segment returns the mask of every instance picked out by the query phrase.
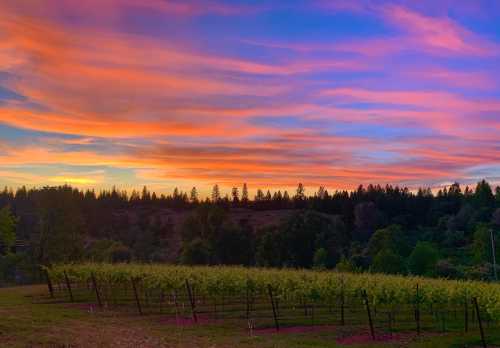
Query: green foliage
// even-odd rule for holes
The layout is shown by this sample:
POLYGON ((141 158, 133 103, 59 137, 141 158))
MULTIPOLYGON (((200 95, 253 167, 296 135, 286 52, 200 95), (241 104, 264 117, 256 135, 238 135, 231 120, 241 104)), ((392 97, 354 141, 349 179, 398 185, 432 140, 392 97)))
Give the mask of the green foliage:
MULTIPOLYGON (((492 216, 492 222, 496 227, 500 228, 500 208, 499 208, 495 210, 492 216)), ((499 204, 500 206, 500 201, 499 204)))
POLYGON ((494 280, 493 277, 493 269, 492 264, 488 263, 484 263, 482 264, 481 264, 466 268, 465 273, 465 277, 468 279, 483 281, 490 281, 494 280))
POLYGON ((405 260, 398 254, 394 252, 390 249, 384 249, 378 252, 373 261, 371 269, 372 272, 380 273, 395 274, 401 274, 405 273, 406 266, 405 265, 405 260))
MULTIPOLYGON (((167 293, 174 291, 185 291, 185 282, 187 278, 196 291, 197 296, 219 298, 223 294, 239 297, 244 296, 250 283, 254 298, 261 298, 267 295, 269 285, 273 288, 276 298, 286 299, 287 303, 317 301, 328 302, 342 294, 350 301, 361 301, 360 294, 366 291, 369 301, 374 304, 407 305, 414 303, 416 285, 419 285, 419 299, 422 307, 427 308, 451 305, 460 309, 466 299, 476 297, 482 305, 484 315, 491 320, 500 320, 500 285, 481 282, 464 282, 418 277, 407 277, 377 274, 355 274, 332 272, 283 269, 282 270, 219 266, 211 267, 192 267, 167 265, 115 264, 63 264, 47 269, 54 282, 63 281, 65 271, 75 281, 85 282, 93 272, 98 281, 104 281, 116 284, 130 284, 130 279, 140 277, 143 290, 158 290, 159 287, 167 293)), ((416 248, 428 247, 422 245, 416 248)))
POLYGON ((281 254, 281 236, 277 233, 271 228, 261 232, 261 236, 259 240, 257 245, 256 256, 256 265, 263 267, 277 267, 281 266, 282 261, 281 254))
POLYGON ((328 217, 313 211, 303 211, 293 216, 281 226, 277 227, 269 227, 259 232, 259 237, 256 244, 256 265, 278 267, 284 266, 299 267, 311 267, 315 264, 314 257, 318 249, 323 249, 326 254, 324 254, 324 267, 333 268, 337 262, 343 250, 344 246, 348 244, 345 226, 340 218, 336 217, 328 217))
POLYGON ((199 238, 197 238, 192 241, 185 244, 182 252, 181 259, 181 263, 189 265, 203 265, 209 264, 210 260, 210 254, 211 254, 209 245, 206 242, 199 238))
POLYGON ((408 256, 410 250, 409 244, 404 235, 401 226, 397 225, 391 225, 385 228, 377 230, 372 236, 368 244, 368 252, 371 257, 375 257, 379 253, 384 250, 389 250, 396 254, 404 256, 408 256))
MULTIPOLYGON (((479 264, 486 262, 492 262, 493 259, 492 254, 491 235, 490 231, 494 231, 488 224, 484 223, 480 223, 476 225, 476 226, 473 238, 473 249, 474 261, 479 264)), ((498 236, 495 236, 496 243, 496 253, 497 261, 500 254, 500 246, 498 242, 498 236)))
POLYGON ((254 240, 251 227, 242 224, 238 225, 232 224, 228 218, 226 212, 221 207, 213 205, 201 204, 184 222, 181 230, 183 241, 182 247, 183 251, 182 259, 187 263, 192 264, 197 264, 201 262, 205 259, 207 264, 231 264, 248 265, 254 262, 254 240), (198 253, 201 249, 206 250, 205 257, 198 253), (193 240, 203 241, 203 248, 198 242, 193 245, 193 240))
POLYGON ((3 284, 28 283, 32 281, 36 278, 38 271, 38 267, 33 267, 33 263, 29 254, 25 253, 10 253, 5 255, 0 255, 0 285, 3 284))
POLYGON ((127 262, 131 261, 132 257, 132 251, 126 246, 122 243, 118 241, 104 239, 102 240, 98 240, 94 242, 90 245, 89 250, 86 257, 91 260, 97 262, 108 262, 112 263, 117 262, 127 262))
POLYGON ((15 281, 16 270, 18 265, 22 259, 22 255, 10 253, 5 255, 0 255, 0 280, 6 283, 10 283, 15 281))
POLYGON ((117 244, 112 245, 108 250, 110 260, 114 263, 129 262, 132 260, 133 256, 131 249, 121 243, 117 243, 117 244))
MULTIPOLYGON (((108 261, 173 262, 182 258, 188 263, 221 264, 236 264, 304 268, 317 267, 334 268, 342 255, 346 255, 349 261, 343 260, 338 268, 398 272, 389 261, 397 255, 407 259, 413 247, 419 241, 430 241, 444 260, 437 265, 435 275, 447 277, 475 276, 485 280, 492 275, 482 275, 492 261, 490 238, 487 228, 492 227, 497 237, 497 248, 500 248, 500 188, 493 189, 486 181, 480 181, 474 191, 454 184, 439 191, 437 195, 424 188, 415 193, 401 187, 361 186, 353 192, 342 191, 328 192, 321 187, 314 197, 305 195, 303 186, 298 190, 300 199, 290 200, 287 193, 261 191, 257 201, 248 201, 248 189, 244 187, 240 200, 238 189, 234 189, 234 201, 224 198, 225 192, 218 191, 216 202, 198 200, 196 188, 190 202, 185 192, 175 189, 172 195, 157 195, 146 188, 129 196, 124 191, 82 192, 67 186, 33 189, 19 188, 15 193, 7 189, 0 191, 0 207, 15 206, 16 224, 12 223, 13 215, 5 208, 0 210, 0 225, 2 252, 15 249, 11 248, 16 238, 26 244, 17 248, 17 252, 26 251, 33 266, 58 262, 71 262, 88 259, 108 261), (100 240, 117 241, 96 243, 89 248, 88 244, 100 240), (181 246, 176 243, 180 231, 181 246)), ((417 273, 434 274, 429 268, 417 271, 418 252, 412 258, 417 273)))
POLYGON ((342 256, 340 260, 337 264, 335 268, 336 271, 341 272, 352 273, 356 273, 360 272, 360 269, 352 262, 348 259, 343 256, 342 256))
POLYGON ((202 204, 193 211, 184 222, 181 228, 181 234, 184 241, 189 241, 195 238, 201 238, 211 242, 215 240, 217 234, 227 220, 226 212, 220 207, 216 205, 202 204))
POLYGON ((316 269, 324 269, 327 267, 328 257, 328 252, 323 248, 318 248, 314 254, 313 263, 313 267, 316 269))
POLYGON ((435 247, 431 243, 425 242, 418 242, 408 258, 408 268, 411 274, 424 276, 432 276, 435 270, 436 264, 439 258, 439 254, 435 247))
POLYGON ((332 218, 327 217, 319 213, 311 211, 306 211, 293 215, 279 230, 281 246, 281 253, 282 263, 294 267, 311 267, 313 264, 314 253, 319 248, 325 248, 327 252, 327 267, 333 267, 336 263, 345 245, 347 245, 347 238, 344 224, 338 217, 332 218))
POLYGON ((148 226, 142 229, 140 233, 136 236, 135 242, 133 246, 134 254, 137 259, 141 261, 146 262, 152 261, 151 258, 157 249, 160 245, 160 241, 157 237, 154 230, 148 226))
POLYGON ((474 201, 477 207, 489 207, 493 205, 495 200, 495 198, 493 194, 493 192, 489 183, 484 180, 482 180, 477 184, 474 195, 474 201))
POLYGON ((227 224, 223 227, 220 230, 215 241, 214 250, 217 261, 219 263, 230 265, 248 265, 252 264, 254 251, 253 250, 253 236, 251 230, 227 224))
POLYGON ((72 197, 78 193, 74 191, 69 187, 64 187, 60 190, 49 188, 36 200, 36 208, 39 221, 38 226, 38 233, 34 234, 31 241, 33 246, 35 259, 38 264, 50 264, 56 262, 64 262, 80 260, 84 254, 84 242, 85 220, 77 200, 72 197))
POLYGON ((379 222, 381 219, 380 213, 376 206, 373 202, 365 202, 356 205, 354 211, 354 220, 355 228, 354 232, 358 240, 363 241, 369 240, 372 235, 379 224, 379 222))
POLYGON ((16 237, 16 228, 17 220, 11 212, 9 207, 7 206, 0 209, 0 239, 4 247, 4 253, 8 254, 11 248, 15 245, 16 237))
POLYGON ((435 275, 442 278, 459 279, 463 277, 463 271, 457 267, 451 262, 449 260, 443 259, 439 260, 436 264, 435 271, 435 275))

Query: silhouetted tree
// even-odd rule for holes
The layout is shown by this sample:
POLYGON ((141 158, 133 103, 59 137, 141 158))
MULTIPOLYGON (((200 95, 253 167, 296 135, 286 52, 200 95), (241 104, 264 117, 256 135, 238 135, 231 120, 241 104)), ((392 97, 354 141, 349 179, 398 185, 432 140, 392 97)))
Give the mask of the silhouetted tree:
POLYGON ((213 187, 211 196, 212 200, 212 202, 219 202, 221 198, 220 193, 220 192, 218 184, 215 184, 213 187))
POLYGON ((243 185, 241 199, 242 203, 246 205, 248 203, 249 199, 247 184, 245 182, 243 185))
POLYGON ((191 189, 190 196, 190 202, 193 203, 198 203, 198 193, 196 187, 194 187, 191 189))
POLYGON ((232 197, 232 201, 235 205, 239 203, 239 192, 237 187, 233 187, 231 193, 232 197))

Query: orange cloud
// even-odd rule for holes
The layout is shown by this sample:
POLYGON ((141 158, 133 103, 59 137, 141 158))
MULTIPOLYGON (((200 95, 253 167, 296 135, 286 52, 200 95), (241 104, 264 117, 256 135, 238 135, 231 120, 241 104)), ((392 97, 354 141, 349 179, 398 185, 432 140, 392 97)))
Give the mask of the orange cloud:
POLYGON ((360 183, 407 183, 411 185, 466 177, 469 169, 477 166, 498 164, 498 140, 500 103, 493 93, 480 97, 475 90, 490 91, 496 86, 495 76, 484 71, 456 71, 436 64, 430 67, 415 63, 387 68, 388 58, 409 50, 422 51, 438 57, 456 56, 489 57, 495 54, 496 46, 477 37, 448 18, 433 17, 399 6, 372 7, 370 3, 338 2, 339 10, 374 12, 400 31, 396 36, 346 40, 327 44, 309 43, 301 44, 273 42, 259 45, 265 54, 243 55, 237 49, 230 53, 170 35, 152 35, 120 31, 119 24, 127 10, 153 12, 180 23, 201 15, 236 16, 255 13, 256 7, 226 5, 213 1, 87 1, 76 3, 65 0, 42 7, 25 0, 0 2, 0 70, 7 72, 0 82, 2 87, 22 97, 2 100, 0 107, 0 123, 23 130, 28 134, 23 140, 0 143, 0 175, 40 183, 69 182, 78 185, 111 185, 106 176, 89 176, 66 172, 29 178, 21 169, 30 166, 94 166, 128 171, 133 179, 121 181, 128 187, 150 182, 193 183, 209 186, 218 183, 228 187, 245 181, 254 186, 294 187, 299 181, 311 186, 325 185, 336 188, 354 188, 360 183), (69 25, 66 16, 81 19, 69 25), (416 87, 406 87, 406 79, 416 83, 416 87), (400 136, 392 134, 391 129, 404 130, 400 136), (27 130, 51 133, 38 135, 27 130), (444 82, 450 89, 434 84, 444 82), (457 86, 471 93, 462 93, 457 86), (430 81, 430 87, 420 86, 430 81))

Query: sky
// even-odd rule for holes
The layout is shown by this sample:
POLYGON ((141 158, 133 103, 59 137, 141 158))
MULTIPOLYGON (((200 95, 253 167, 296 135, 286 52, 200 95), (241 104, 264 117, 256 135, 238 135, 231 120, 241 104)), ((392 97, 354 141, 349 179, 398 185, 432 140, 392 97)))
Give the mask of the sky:
POLYGON ((69 184, 84 189, 106 189, 114 186, 128 190, 146 185, 154 191, 169 193, 176 187, 186 191, 195 185, 203 196, 217 183, 223 191, 246 182, 251 191, 257 188, 290 189, 302 182, 311 194, 320 184, 330 190, 354 188, 361 184, 439 187, 455 182, 472 184, 483 178, 500 184, 500 0, 451 0, 391 1, 350 0, 266 1, 178 0, 1 0, 0 5, 0 186, 40 186, 69 184))

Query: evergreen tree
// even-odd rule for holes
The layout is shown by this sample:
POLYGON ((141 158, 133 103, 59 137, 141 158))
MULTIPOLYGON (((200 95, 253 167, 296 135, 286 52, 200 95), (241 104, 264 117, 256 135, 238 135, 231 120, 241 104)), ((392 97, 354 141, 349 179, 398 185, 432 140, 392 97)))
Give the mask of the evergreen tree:
POLYGON ((239 203, 239 194, 238 189, 237 187, 233 187, 231 192, 232 198, 232 202, 235 204, 239 203))
POLYGON ((290 197, 287 191, 285 190, 283 194, 283 199, 285 202, 289 202, 290 201, 290 197))
POLYGON ((260 202, 264 200, 264 194, 262 190, 260 189, 258 189, 256 194, 255 199, 256 202, 260 202))
POLYGON ((295 194, 294 198, 296 201, 301 201, 305 200, 305 189, 302 183, 299 183, 296 192, 296 196, 295 194))
MULTIPOLYGON (((149 202, 151 199, 151 194, 149 190, 148 190, 146 186, 144 186, 142 192, 141 200, 145 202, 149 202)), ((115 189, 113 187, 113 193, 116 193, 115 189)))
POLYGON ((245 183, 244 182, 242 190, 241 201, 245 204, 247 204, 249 199, 247 184, 245 183))
POLYGON ((13 246, 15 245, 16 237, 16 228, 17 220, 12 213, 8 205, 0 209, 0 241, 3 245, 4 253, 8 254, 13 246))
POLYGON ((484 179, 477 184, 475 191, 474 198, 475 202, 478 207, 489 207, 493 206, 494 202, 494 196, 491 187, 488 182, 487 183, 484 179))
POLYGON ((211 196, 212 200, 212 202, 219 202, 221 199, 220 192, 218 184, 215 184, 213 187, 211 196))
POLYGON ((198 193, 196 187, 191 188, 190 197, 189 199, 191 203, 198 203, 198 193))
POLYGON ((320 186, 316 195, 317 197, 317 198, 321 199, 325 199, 325 195, 326 191, 324 187, 322 186, 320 186))

